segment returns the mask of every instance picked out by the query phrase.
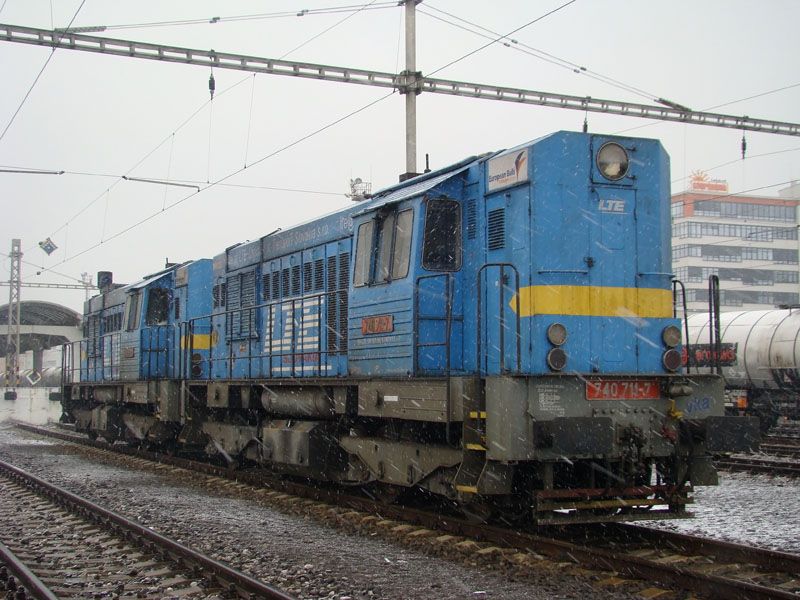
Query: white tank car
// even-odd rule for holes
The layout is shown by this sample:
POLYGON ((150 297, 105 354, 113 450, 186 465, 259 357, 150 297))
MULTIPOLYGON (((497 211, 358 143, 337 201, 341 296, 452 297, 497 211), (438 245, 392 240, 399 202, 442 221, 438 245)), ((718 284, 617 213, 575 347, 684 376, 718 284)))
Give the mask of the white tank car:
MULTIPOLYGON (((727 388, 747 391, 747 405, 758 413, 761 409, 750 406, 761 399, 774 406, 781 415, 794 416, 797 411, 800 392, 800 308, 794 307, 785 309, 725 312, 720 314, 720 330, 721 344, 720 361, 727 388)), ((714 353, 709 334, 709 318, 707 314, 700 313, 688 316, 689 338, 688 357, 690 371, 708 372, 713 366, 714 353)), ((741 401, 737 399, 740 408, 744 408, 741 401)))

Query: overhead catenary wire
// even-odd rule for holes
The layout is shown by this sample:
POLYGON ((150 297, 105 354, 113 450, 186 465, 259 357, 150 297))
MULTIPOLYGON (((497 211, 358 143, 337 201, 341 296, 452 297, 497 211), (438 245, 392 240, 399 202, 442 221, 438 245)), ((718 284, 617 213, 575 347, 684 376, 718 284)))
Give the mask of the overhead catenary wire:
MULTIPOLYGON (((787 149, 769 152, 749 156, 750 160, 757 158, 776 155, 786 153, 800 151, 800 147, 796 147, 787 149)), ((700 169, 705 172, 711 172, 717 169, 741 162, 739 158, 711 167, 700 169)), ((670 182, 674 184, 689 178, 690 177, 685 175, 670 182)))
MULTIPOLYGON (((210 100, 206 100, 199 106, 186 118, 168 135, 149 151, 122 175, 111 175, 118 179, 109 187, 112 189, 124 181, 124 177, 129 175, 163 146, 167 141, 172 139, 172 136, 181 130, 199 114, 210 102, 210 100)), ((84 213, 107 193, 103 191, 95 197, 70 217, 67 221, 52 232, 48 237, 53 237, 65 228, 82 214, 84 213)), ((248 76, 229 86, 217 94, 217 97, 224 95, 237 87, 249 79, 248 76)))
MULTIPOLYGON (((56 48, 54 46, 50 53, 17 108, 14 112, 0 135, 0 142, 4 139, 6 134, 15 120, 17 116, 25 104, 31 93, 47 67, 55 53, 56 48)), ((87 0, 82 0, 82 1, 69 23, 68 27, 72 25, 86 1, 87 0)))
POLYGON ((284 59, 289 55, 302 48, 353 17, 363 11, 368 9, 371 5, 375 4, 376 0, 372 0, 372 1, 351 12, 347 16, 326 28, 280 56, 279 59, 284 59))
POLYGON ((563 4, 503 35, 500 35, 482 46, 478 47, 456 59, 451 61, 427 74, 429 77, 444 70, 457 63, 479 52, 528 27, 564 9, 578 0, 569 0, 563 4))
MULTIPOLYGON (((285 145, 253 162, 250 167, 274 157, 291 148, 317 135, 391 97, 397 92, 393 91, 377 98, 364 105, 285 145)), ((124 235, 167 211, 204 192, 219 185, 225 181, 244 171, 244 166, 232 172, 202 188, 172 203, 167 205, 165 209, 153 213, 108 237, 103 241, 108 242, 124 235)), ((97 243, 61 260, 59 264, 64 264, 99 247, 102 243, 97 243)), ((42 270, 49 271, 49 267, 42 270)))
POLYGON ((335 14, 349 12, 358 12, 364 10, 374 10, 394 8, 398 5, 397 0, 390 1, 372 2, 365 8, 363 4, 325 7, 316 9, 305 9, 267 13, 258 13, 241 15, 221 16, 149 22, 88 26, 84 29, 90 29, 94 31, 103 31, 196 25, 214 25, 221 23, 303 17, 307 16, 335 14))
MULTIPOLYGON (((292 188, 261 185, 243 184, 221 183, 219 187, 225 187, 260 190, 269 190, 300 193, 343 197, 347 197, 346 192, 338 192, 322 190, 315 190, 300 188, 292 188)), ((63 174, 70 175, 93 177, 134 180, 133 178, 123 175, 108 173, 96 173, 81 171, 63 171, 63 174)), ((179 179, 172 179, 159 182, 165 185, 168 181, 188 185, 195 187, 206 182, 201 180, 179 179)))
POLYGON ((431 18, 487 39, 498 38, 497 41, 502 41, 504 47, 532 56, 551 64, 567 69, 576 74, 582 75, 649 99, 658 102, 662 100, 659 96, 600 73, 574 62, 562 58, 509 37, 511 34, 504 35, 478 24, 428 4, 426 8, 448 16, 465 24, 461 25, 445 18, 432 14, 423 8, 417 8, 417 12, 431 18))
MULTIPOLYGON (((171 137, 174 139, 174 135, 198 115, 205 107, 213 102, 216 85, 213 79, 213 67, 209 83, 210 99, 200 106, 188 117, 168 136, 164 139, 141 159, 112 185, 112 188, 123 180, 128 175, 152 155, 171 137)), ((91 201, 79 211, 64 224, 51 234, 51 237, 55 235, 81 214, 87 210, 101 198, 103 194, 100 194, 91 201)), ((207 178, 206 183, 210 183, 211 141, 211 120, 209 123, 209 143, 207 165, 207 178)), ((373 0, 367 4, 351 5, 345 8, 351 9, 356 13, 377 3, 373 0)), ((218 97, 232 90, 249 79, 249 75, 225 89, 217 95, 218 97)), ((339 21, 333 26, 328 28, 324 31, 313 36, 308 41, 315 39, 326 33, 347 20, 346 18, 339 21)), ((395 2, 382 2, 386 7, 391 6, 396 6, 395 2)), ((284 57, 295 50, 291 50, 283 55, 284 57)), ((248 147, 249 145, 249 126, 248 128, 248 147)), ((248 167, 245 160, 244 168, 248 167)), ((302 47, 305 43, 296 48, 302 47)), ((254 93, 252 89, 250 94, 254 93)))

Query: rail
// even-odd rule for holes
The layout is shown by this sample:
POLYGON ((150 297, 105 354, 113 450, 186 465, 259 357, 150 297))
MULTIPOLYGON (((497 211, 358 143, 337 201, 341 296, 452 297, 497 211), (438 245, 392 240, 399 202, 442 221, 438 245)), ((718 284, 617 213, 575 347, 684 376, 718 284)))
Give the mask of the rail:
MULTIPOLYGON (((34 426, 17 426, 22 429, 115 452, 139 456, 159 463, 174 465, 261 488, 265 486, 316 502, 337 504, 340 519, 351 517, 361 530, 380 527, 388 523, 413 523, 406 532, 419 528, 474 539, 478 547, 498 548, 502 551, 485 556, 515 556, 514 552, 504 552, 504 548, 527 554, 542 555, 559 562, 570 562, 601 571, 613 570, 625 577, 636 577, 648 582, 658 581, 665 586, 702 593, 710 598, 752 600, 783 598, 796 600, 798 596, 791 591, 791 585, 798 587, 795 574, 800 571, 800 556, 761 548, 623 523, 606 523, 566 528, 540 528, 536 530, 474 522, 440 510, 430 511, 383 503, 362 496, 259 474, 237 471, 145 450, 76 439, 75 435, 34 426), (763 583, 753 583, 752 568, 763 569, 763 583), (710 562, 720 568, 709 569, 710 562)), ((324 504, 326 519, 334 512, 328 504, 324 504)), ((296 498, 288 497, 287 506, 297 506, 296 498)))
POLYGON ((184 564, 198 567, 204 574, 212 576, 225 589, 236 590, 240 597, 250 598, 254 597, 279 600, 291 600, 292 597, 247 575, 235 570, 220 562, 197 552, 138 523, 106 509, 65 489, 43 480, 4 461, 0 461, 0 471, 5 476, 66 507, 70 511, 79 513, 106 527, 109 525, 139 540, 146 545, 152 545, 165 551, 184 564))

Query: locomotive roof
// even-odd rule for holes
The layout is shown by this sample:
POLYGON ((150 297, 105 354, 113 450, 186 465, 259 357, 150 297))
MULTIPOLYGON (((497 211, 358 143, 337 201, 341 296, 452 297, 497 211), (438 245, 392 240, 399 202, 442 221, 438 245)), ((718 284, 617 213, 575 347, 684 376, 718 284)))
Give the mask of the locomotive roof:
POLYGON ((412 182, 401 187, 393 186, 377 193, 367 205, 353 213, 351 216, 358 216, 384 206, 402 201, 428 191, 449 178, 466 170, 473 164, 478 157, 473 156, 447 168, 436 172, 423 179, 415 178, 412 182))

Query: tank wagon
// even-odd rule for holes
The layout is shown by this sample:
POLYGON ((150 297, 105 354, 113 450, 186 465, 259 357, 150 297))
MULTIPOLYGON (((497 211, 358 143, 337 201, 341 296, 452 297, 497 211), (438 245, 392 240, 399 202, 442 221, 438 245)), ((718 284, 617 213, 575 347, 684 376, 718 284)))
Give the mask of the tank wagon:
POLYGON ((724 312, 720 316, 720 346, 718 350, 710 335, 708 314, 695 314, 688 318, 689 339, 687 343, 689 369, 710 372, 718 367, 725 379, 728 412, 754 415, 760 418, 763 431, 773 426, 780 416, 800 419, 800 307, 793 307, 769 310, 724 312))
POLYGON ((680 321, 672 317, 668 156, 657 140, 558 132, 505 151, 473 157, 383 190, 366 201, 330 215, 229 248, 215 257, 169 267, 131 286, 109 287, 85 304, 86 339, 68 348, 64 387, 64 416, 89 434, 156 444, 180 444, 285 473, 322 481, 371 487, 376 493, 426 491, 456 503, 473 514, 524 517, 540 523, 670 517, 684 515, 692 486, 717 483, 710 453, 751 447, 757 434, 754 419, 724 416, 723 382, 717 375, 682 374, 680 321))

